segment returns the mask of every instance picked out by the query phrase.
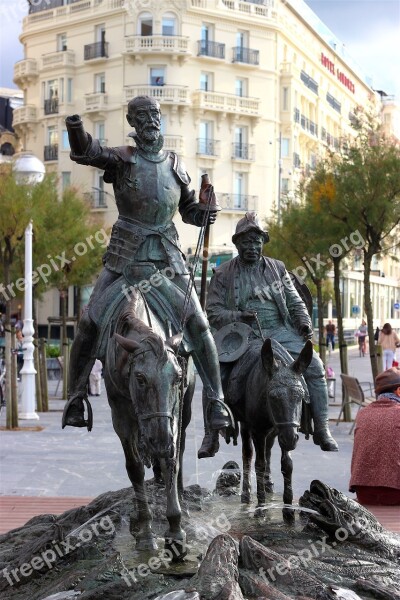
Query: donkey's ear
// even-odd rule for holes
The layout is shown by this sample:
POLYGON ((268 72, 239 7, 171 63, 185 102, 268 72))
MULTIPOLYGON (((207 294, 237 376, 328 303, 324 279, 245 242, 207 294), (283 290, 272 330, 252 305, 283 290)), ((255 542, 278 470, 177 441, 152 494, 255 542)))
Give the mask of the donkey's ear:
POLYGON ((166 340, 166 345, 170 347, 176 354, 182 341, 183 335, 183 333, 179 333, 171 337, 166 340))
POLYGON ((302 375, 308 367, 312 359, 313 355, 313 345, 311 340, 307 340, 300 354, 291 366, 292 370, 296 373, 302 375))
POLYGON ((272 343, 271 339, 267 338, 264 343, 261 350, 261 354, 262 364, 268 375, 271 376, 273 372, 278 366, 276 361, 275 361, 272 347, 272 343))
POLYGON ((128 352, 132 353, 137 350, 141 347, 139 343, 131 339, 126 338, 114 332, 114 336, 118 344, 128 352))

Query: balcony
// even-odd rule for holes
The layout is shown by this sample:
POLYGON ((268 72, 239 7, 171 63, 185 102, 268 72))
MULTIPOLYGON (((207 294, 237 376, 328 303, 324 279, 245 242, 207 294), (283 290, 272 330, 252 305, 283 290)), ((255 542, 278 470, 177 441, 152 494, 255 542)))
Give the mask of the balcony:
POLYGON ((36 59, 25 59, 18 62, 14 65, 14 76, 13 81, 20 87, 24 87, 33 81, 37 78, 39 74, 38 67, 36 59))
POLYGON ((42 55, 42 70, 49 70, 53 68, 75 67, 75 55, 74 51, 70 50, 64 50, 50 53, 42 55))
POLYGON ((341 103, 337 100, 329 93, 327 93, 326 98, 327 101, 330 106, 336 111, 340 114, 341 112, 341 103))
POLYGON ((197 154, 217 158, 219 155, 219 149, 220 143, 218 140, 199 138, 197 140, 197 154))
POLYGON ((90 44, 84 46, 84 60, 90 60, 102 58, 108 58, 108 46, 109 46, 108 42, 101 41, 90 44))
POLYGON ((125 106, 133 97, 140 95, 146 95, 157 99, 161 104, 180 105, 186 105, 190 103, 189 94, 189 88, 185 86, 170 85, 154 86, 146 84, 142 85, 125 86, 124 103, 125 106))
POLYGON ((318 83, 308 75, 305 71, 301 71, 300 76, 301 81, 313 92, 318 95, 318 83))
POLYGON ((163 135, 164 141, 163 148, 167 150, 174 152, 182 156, 185 152, 184 145, 184 140, 183 136, 163 135))
POLYGON ((254 98, 222 93, 212 92, 201 90, 199 90, 193 93, 193 103, 194 107, 200 110, 211 110, 216 112, 236 114, 246 115, 259 118, 261 116, 260 111, 260 101, 258 98, 254 98))
POLYGON ((52 97, 54 98, 46 99, 44 101, 44 113, 45 115, 56 114, 59 112, 59 101, 58 97, 52 97))
POLYGON ((244 211, 242 212, 257 210, 258 200, 258 196, 243 194, 220 193, 222 194, 218 194, 218 201, 222 208, 222 209, 230 211, 244 211))
POLYGON ((306 115, 301 114, 300 121, 301 127, 312 135, 314 136, 318 136, 318 125, 306 117, 304 116, 306 115))
POLYGON ((180 36, 166 36, 160 35, 142 36, 137 35, 133 36, 127 36, 125 39, 125 53, 130 55, 142 61, 144 54, 163 55, 172 56, 173 59, 186 59, 191 53, 189 50, 189 38, 180 36))
POLYGON ((52 145, 48 145, 44 146, 44 161, 54 161, 58 160, 58 144, 50 144, 52 145))
POLYGON ((233 54, 232 63, 239 63, 252 66, 255 65, 259 65, 259 51, 239 46, 233 48, 233 54))
POLYGON ((255 146, 243 143, 232 143, 232 159, 234 160, 255 161, 255 146))
POLYGON ((211 41, 202 40, 198 40, 198 56, 205 56, 213 58, 221 59, 225 59, 225 44, 223 44, 211 41))
POLYGON ((14 128, 22 125, 27 126, 35 124, 37 121, 37 108, 33 105, 25 105, 27 106, 22 106, 14 109, 13 114, 13 124, 12 122, 14 128))
POLYGON ((107 110, 108 100, 108 95, 103 92, 96 92, 92 93, 85 94, 85 113, 100 113, 107 110))
MULTIPOLYGON (((277 19, 277 11, 273 10, 274 6, 273 1, 269 0, 222 0, 223 5, 228 9, 237 11, 247 15, 259 17, 264 17, 270 19, 277 19)), ((192 0, 192 5, 197 2, 202 0, 192 0)))

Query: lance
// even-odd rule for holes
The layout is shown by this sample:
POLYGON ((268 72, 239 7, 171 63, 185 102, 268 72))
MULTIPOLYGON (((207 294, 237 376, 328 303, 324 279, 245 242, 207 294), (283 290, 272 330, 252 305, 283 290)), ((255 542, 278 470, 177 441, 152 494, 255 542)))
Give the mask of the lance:
POLYGON ((205 227, 203 249, 202 274, 201 276, 200 303, 203 310, 205 311, 207 290, 207 274, 209 259, 209 249, 210 227, 208 219, 210 212, 220 211, 221 207, 219 206, 215 195, 214 190, 207 173, 202 175, 202 180, 199 195, 199 203, 205 211, 205 227))

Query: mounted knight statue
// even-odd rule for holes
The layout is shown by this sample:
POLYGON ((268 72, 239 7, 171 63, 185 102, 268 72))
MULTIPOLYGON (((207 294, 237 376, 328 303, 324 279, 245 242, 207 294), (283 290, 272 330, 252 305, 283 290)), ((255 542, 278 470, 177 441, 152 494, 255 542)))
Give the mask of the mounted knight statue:
MULTIPOLYGON (((109 324, 121 303, 125 302, 131 291, 141 295, 148 317, 146 325, 151 326, 151 313, 155 314, 160 322, 164 323, 170 336, 177 333, 183 328, 183 347, 192 356, 203 383, 206 397, 211 404, 208 427, 215 431, 229 427, 231 423, 229 412, 224 405, 217 351, 206 319, 194 290, 188 294, 189 276, 172 219, 178 209, 184 222, 199 227, 204 226, 204 205, 196 201, 194 191, 189 188, 190 179, 181 160, 175 153, 163 150, 163 138, 160 133, 161 115, 159 103, 149 96, 138 96, 128 103, 127 122, 136 129, 132 136, 136 146, 106 147, 86 133, 79 115, 66 118, 71 150, 71 160, 104 170, 104 182, 112 184, 119 214, 113 227, 109 246, 103 259, 104 267, 95 285, 87 309, 82 316, 71 352, 68 388, 68 399, 63 416, 63 426, 92 427, 91 411, 86 392, 88 378, 96 357, 104 361, 107 338, 110 334, 109 324), (89 416, 85 419, 85 402, 89 416)), ((211 207, 206 219, 209 224, 215 223, 217 211, 211 207)))
MULTIPOLYGON (((232 239, 238 250, 238 256, 217 268, 210 282, 207 301, 207 313, 210 324, 214 330, 221 363, 221 372, 226 401, 232 405, 243 397, 248 374, 260 352, 262 340, 269 338, 280 344, 295 361, 303 350, 304 342, 312 337, 312 325, 301 284, 293 281, 283 262, 262 255, 263 246, 269 239, 268 233, 262 229, 254 212, 248 212, 238 223, 232 239)), ((323 363, 314 351, 310 363, 304 375, 309 394, 314 430, 313 441, 325 451, 337 451, 338 447, 329 430, 328 421, 328 394, 323 363)), ((212 457, 219 448, 218 433, 206 428, 204 440, 198 454, 199 458, 212 457)), ((204 412, 207 412, 207 398, 203 397, 204 412)))

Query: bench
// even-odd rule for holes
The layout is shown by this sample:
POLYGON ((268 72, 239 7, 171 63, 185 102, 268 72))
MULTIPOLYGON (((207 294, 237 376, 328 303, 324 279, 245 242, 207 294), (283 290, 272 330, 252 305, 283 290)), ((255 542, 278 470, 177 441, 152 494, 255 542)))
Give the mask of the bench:
MULTIPOLYGON (((341 373, 340 376, 342 380, 344 391, 341 408, 336 424, 338 425, 345 406, 353 403, 358 405, 358 410, 362 407, 367 406, 377 399, 373 394, 371 382, 359 382, 357 378, 341 373), (364 394, 369 389, 369 397, 364 394), (363 389, 364 387, 368 389, 363 389)), ((354 422, 349 433, 351 434, 355 425, 355 419, 354 422)))

